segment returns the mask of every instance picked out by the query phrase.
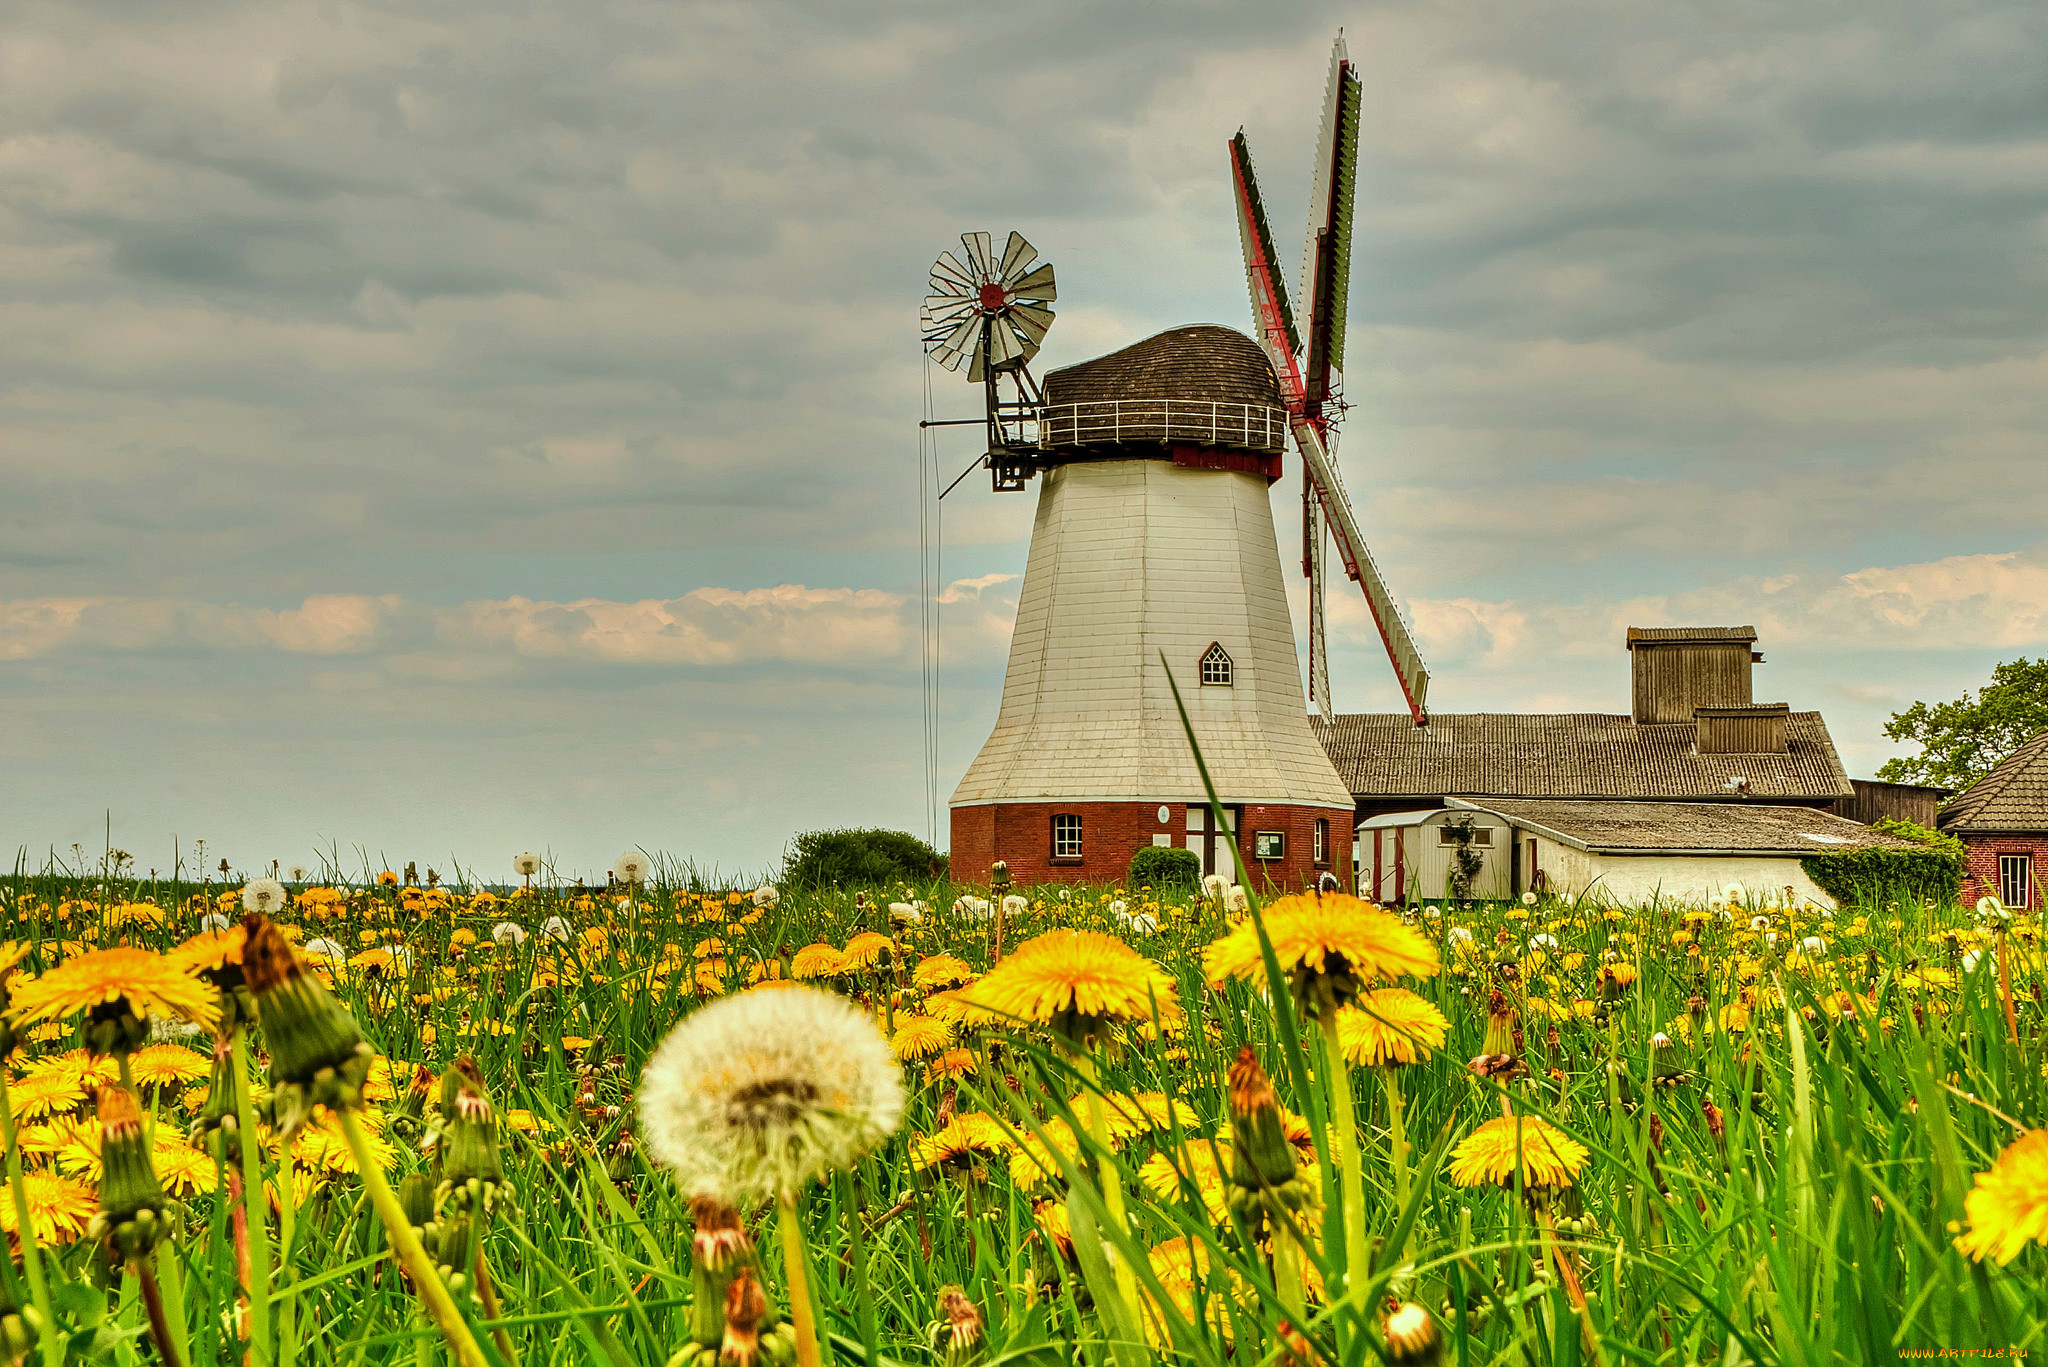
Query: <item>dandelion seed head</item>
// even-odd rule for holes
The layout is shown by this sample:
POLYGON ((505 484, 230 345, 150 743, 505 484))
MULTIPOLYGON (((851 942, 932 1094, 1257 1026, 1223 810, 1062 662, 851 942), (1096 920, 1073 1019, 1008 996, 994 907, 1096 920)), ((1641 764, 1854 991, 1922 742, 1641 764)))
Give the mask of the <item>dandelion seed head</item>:
POLYGON ((273 878, 257 878, 249 881, 243 888, 242 901, 246 910, 269 916, 278 913, 287 903, 288 894, 283 884, 273 878))
POLYGON ((793 986, 729 997, 692 1014, 672 1032, 648 1063, 641 1077, 638 1102, 648 1151, 672 1169, 686 1194, 712 1196, 742 1207, 765 1201, 850 1165, 897 1128, 903 1107, 901 1070, 873 1020, 847 1000, 816 989, 793 986))

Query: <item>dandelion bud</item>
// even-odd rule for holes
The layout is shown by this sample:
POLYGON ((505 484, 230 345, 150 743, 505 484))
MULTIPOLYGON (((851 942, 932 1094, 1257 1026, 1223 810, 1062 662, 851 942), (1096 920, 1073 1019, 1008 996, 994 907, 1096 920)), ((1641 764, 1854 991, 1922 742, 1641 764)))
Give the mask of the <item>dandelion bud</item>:
POLYGON ((223 1158, 231 1164, 239 1161, 240 1153, 238 1085, 246 1085, 235 1066, 232 1050, 227 1036, 217 1036, 215 1042, 207 1095, 199 1114, 190 1127, 187 1136, 193 1144, 204 1147, 210 1136, 217 1134, 223 1139, 223 1158))
POLYGON ((984 1336, 983 1322, 980 1312, 959 1286, 946 1286, 940 1290, 941 1309, 945 1318, 935 1329, 935 1347, 939 1350, 944 1367, 970 1367, 980 1359, 984 1336))
POLYGON ((1442 1349, 1442 1336, 1435 1319, 1425 1307, 1418 1303, 1410 1301, 1402 1303, 1389 1313, 1381 1327, 1386 1345, 1386 1361, 1404 1367, 1425 1367, 1440 1360, 1442 1349))
POLYGON ((158 1216, 166 1201, 153 1164, 150 1141, 144 1131, 135 1098, 124 1086, 101 1087, 96 1104, 101 1125, 101 1154, 103 1169, 99 1190, 99 1209, 89 1231, 107 1242, 111 1255, 124 1262, 148 1256, 169 1230, 158 1216))
POLYGON ((1505 996, 1498 988, 1490 992, 1488 1007, 1488 1019, 1483 1046, 1486 1055, 1514 1055, 1519 1053, 1515 1039, 1518 1014, 1505 996))
POLYGON ((751 1267, 743 1266, 737 1272, 726 1289, 723 1306, 725 1316, 723 1357, 729 1361, 742 1364, 752 1361, 759 1328, 768 1313, 768 1301, 751 1267))
POLYGON ((287 1140, 300 1130, 320 1103, 337 1110, 361 1104, 361 1090, 375 1056, 355 1019, 324 986, 307 975, 277 927, 261 914, 252 913, 243 919, 246 941, 242 963, 271 1054, 271 1083, 279 1133, 287 1140))
POLYGON ((998 860, 991 865, 990 876, 990 888, 1000 894, 1008 890, 1012 884, 1011 876, 1006 861, 998 860))
POLYGON ((1278 1097, 1251 1047, 1246 1045, 1228 1071, 1228 1096, 1235 1162, 1234 1180, 1241 1186, 1254 1189, 1284 1186, 1296 1176, 1299 1159, 1284 1134, 1278 1110, 1278 1097))

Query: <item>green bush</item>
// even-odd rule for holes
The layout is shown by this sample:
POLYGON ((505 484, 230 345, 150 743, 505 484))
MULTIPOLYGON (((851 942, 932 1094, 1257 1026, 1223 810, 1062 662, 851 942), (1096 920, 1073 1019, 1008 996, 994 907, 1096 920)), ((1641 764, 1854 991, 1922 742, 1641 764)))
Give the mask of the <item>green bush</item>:
POLYGON ((874 887, 897 881, 920 883, 940 875, 944 866, 944 858, 927 843, 906 832, 869 828, 801 832, 793 838, 784 865, 781 882, 792 887, 874 887))
POLYGON ((1803 870, 1823 891, 1843 905, 1874 904, 1885 900, 1932 899, 1939 905, 1952 904, 1958 896, 1966 866, 1966 848, 1961 840, 1908 821, 1886 818, 1872 824, 1875 831, 1913 842, 1916 848, 1906 849, 1872 847, 1812 856, 1801 860, 1803 870))
POLYGON ((1132 857, 1127 874, 1127 887, 1149 887, 1157 891, 1172 889, 1191 890, 1199 883, 1201 876, 1200 858, 1194 851, 1182 848, 1147 846, 1138 849, 1132 857))

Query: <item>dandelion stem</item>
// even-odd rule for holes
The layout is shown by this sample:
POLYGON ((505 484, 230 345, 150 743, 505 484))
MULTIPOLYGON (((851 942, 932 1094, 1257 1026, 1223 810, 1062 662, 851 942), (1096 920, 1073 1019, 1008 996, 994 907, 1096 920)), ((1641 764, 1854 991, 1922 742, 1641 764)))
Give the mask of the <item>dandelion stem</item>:
MULTIPOLYGON (((1109 1130, 1106 1107, 1097 1079, 1097 1071, 1092 1053, 1080 1052, 1074 1056, 1077 1070, 1086 1083, 1086 1122, 1090 1136, 1102 1149, 1103 1155, 1097 1166, 1098 1181, 1109 1220, 1120 1235, 1129 1233, 1121 1184, 1114 1167, 1112 1137, 1109 1130)), ((1133 1319, 1138 1319, 1140 1308, 1135 1274, 1120 1251, 1113 1248, 1107 1251, 1112 1258, 1118 1291, 1133 1319)))
POLYGON ((2015 1046, 2020 1042, 2009 972, 2008 949, 2009 934, 2001 930, 1996 937, 1996 953, 2001 1001, 2010 1040, 2015 1046))
POLYGON ((275 1359, 269 1332, 270 1245, 265 1197, 267 1188, 263 1178, 261 1145, 249 1089, 247 1029, 237 1027, 232 1034, 234 1080, 243 1178, 242 1189, 249 1246, 249 1313, 253 1358, 258 1367, 265 1367, 275 1359))
POLYGON ((794 1193, 785 1190, 778 1199, 778 1223, 784 1258, 799 1367, 821 1367, 821 1361, 814 1303, 811 1296, 804 1243, 794 1193))
POLYGON ((1318 1015, 1324 1055, 1323 1065, 1330 1102, 1330 1135, 1339 1169, 1346 1253, 1346 1294, 1366 1284, 1369 1255, 1365 1224, 1364 1198, 1353 1097, 1334 1006, 1326 1002, 1318 1015))
POLYGON ((445 1285, 422 1248, 411 1225, 376 1160, 355 1108, 346 1106, 339 1111, 344 1134, 356 1161, 362 1181, 387 1231, 387 1235, 400 1262, 410 1276, 430 1314, 463 1367, 487 1367, 487 1362, 445 1285))
POLYGON ((39 1341, 46 1367, 61 1367, 66 1355, 62 1337, 57 1331, 48 1285, 44 1275, 38 1241, 35 1235, 18 1149, 16 1123, 6 1083, 6 1069, 0 1066, 0 1125, 4 1125, 5 1165, 16 1217, 16 1227, 24 1273, 29 1283, 32 1301, 43 1320, 43 1331, 39 1341))
MULTIPOLYGON (((502 1306, 497 1296, 488 1268, 484 1250, 479 1241, 474 1270, 479 1299, 488 1318, 498 1320, 503 1318, 502 1306)), ((519 1367, 519 1358, 507 1329, 501 1325, 492 1328, 493 1339, 509 1367, 519 1367)))
POLYGON ((152 1337, 162 1360, 171 1367, 183 1367, 184 1360, 178 1351, 157 1280, 146 1261, 140 1258, 130 1261, 129 1270, 136 1277, 147 1313, 152 1337))
POLYGON ((1553 1219, 1546 1204, 1539 1204, 1536 1212, 1544 1244, 1566 1288, 1567 1294, 1579 1318, 1587 1350, 1595 1363, 1605 1367, 1605 1359, 1592 1323, 1584 1291, 1568 1257, 1558 1245, 1553 1219))
MULTIPOLYGON (((296 1205, 292 1163, 288 1157, 281 1157, 276 1178, 276 1193, 279 1215, 278 1252, 276 1266, 277 1279, 281 1289, 289 1287, 293 1279, 293 1249, 295 1241, 296 1205)), ((296 1299, 285 1294, 276 1308, 277 1337, 276 1360, 278 1367, 293 1367, 296 1357, 296 1299)))
POLYGON ((1389 1111, 1390 1159, 1394 1181, 1394 1201, 1397 1212, 1405 1212, 1408 1203, 1410 1180, 1405 1124, 1405 1110, 1398 1070, 1394 1065, 1381 1065, 1380 1071, 1389 1111))
MULTIPOLYGON (((1307 1322, 1305 1293, 1306 1289, 1301 1260, 1301 1251, 1292 1230, 1274 1232, 1272 1240, 1272 1269, 1279 1298, 1290 1316, 1292 1325, 1297 1328, 1307 1322)), ((1278 1360, 1286 1360, 1284 1351, 1278 1360)))

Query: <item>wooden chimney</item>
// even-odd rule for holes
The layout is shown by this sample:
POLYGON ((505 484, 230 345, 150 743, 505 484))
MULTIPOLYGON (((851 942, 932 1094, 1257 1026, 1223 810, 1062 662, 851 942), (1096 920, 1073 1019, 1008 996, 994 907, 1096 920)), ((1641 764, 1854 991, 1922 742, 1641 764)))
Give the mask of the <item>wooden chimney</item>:
POLYGON ((1698 708, 1746 707, 1752 703, 1752 666, 1764 658, 1755 648, 1756 632, 1753 626, 1627 628, 1627 647, 1631 657, 1633 719, 1641 724, 1691 724, 1698 708))
POLYGON ((1782 702, 1725 706, 1699 706, 1694 709, 1697 729, 1695 747, 1697 754, 1784 754, 1788 752, 1787 732, 1788 704, 1782 702))

